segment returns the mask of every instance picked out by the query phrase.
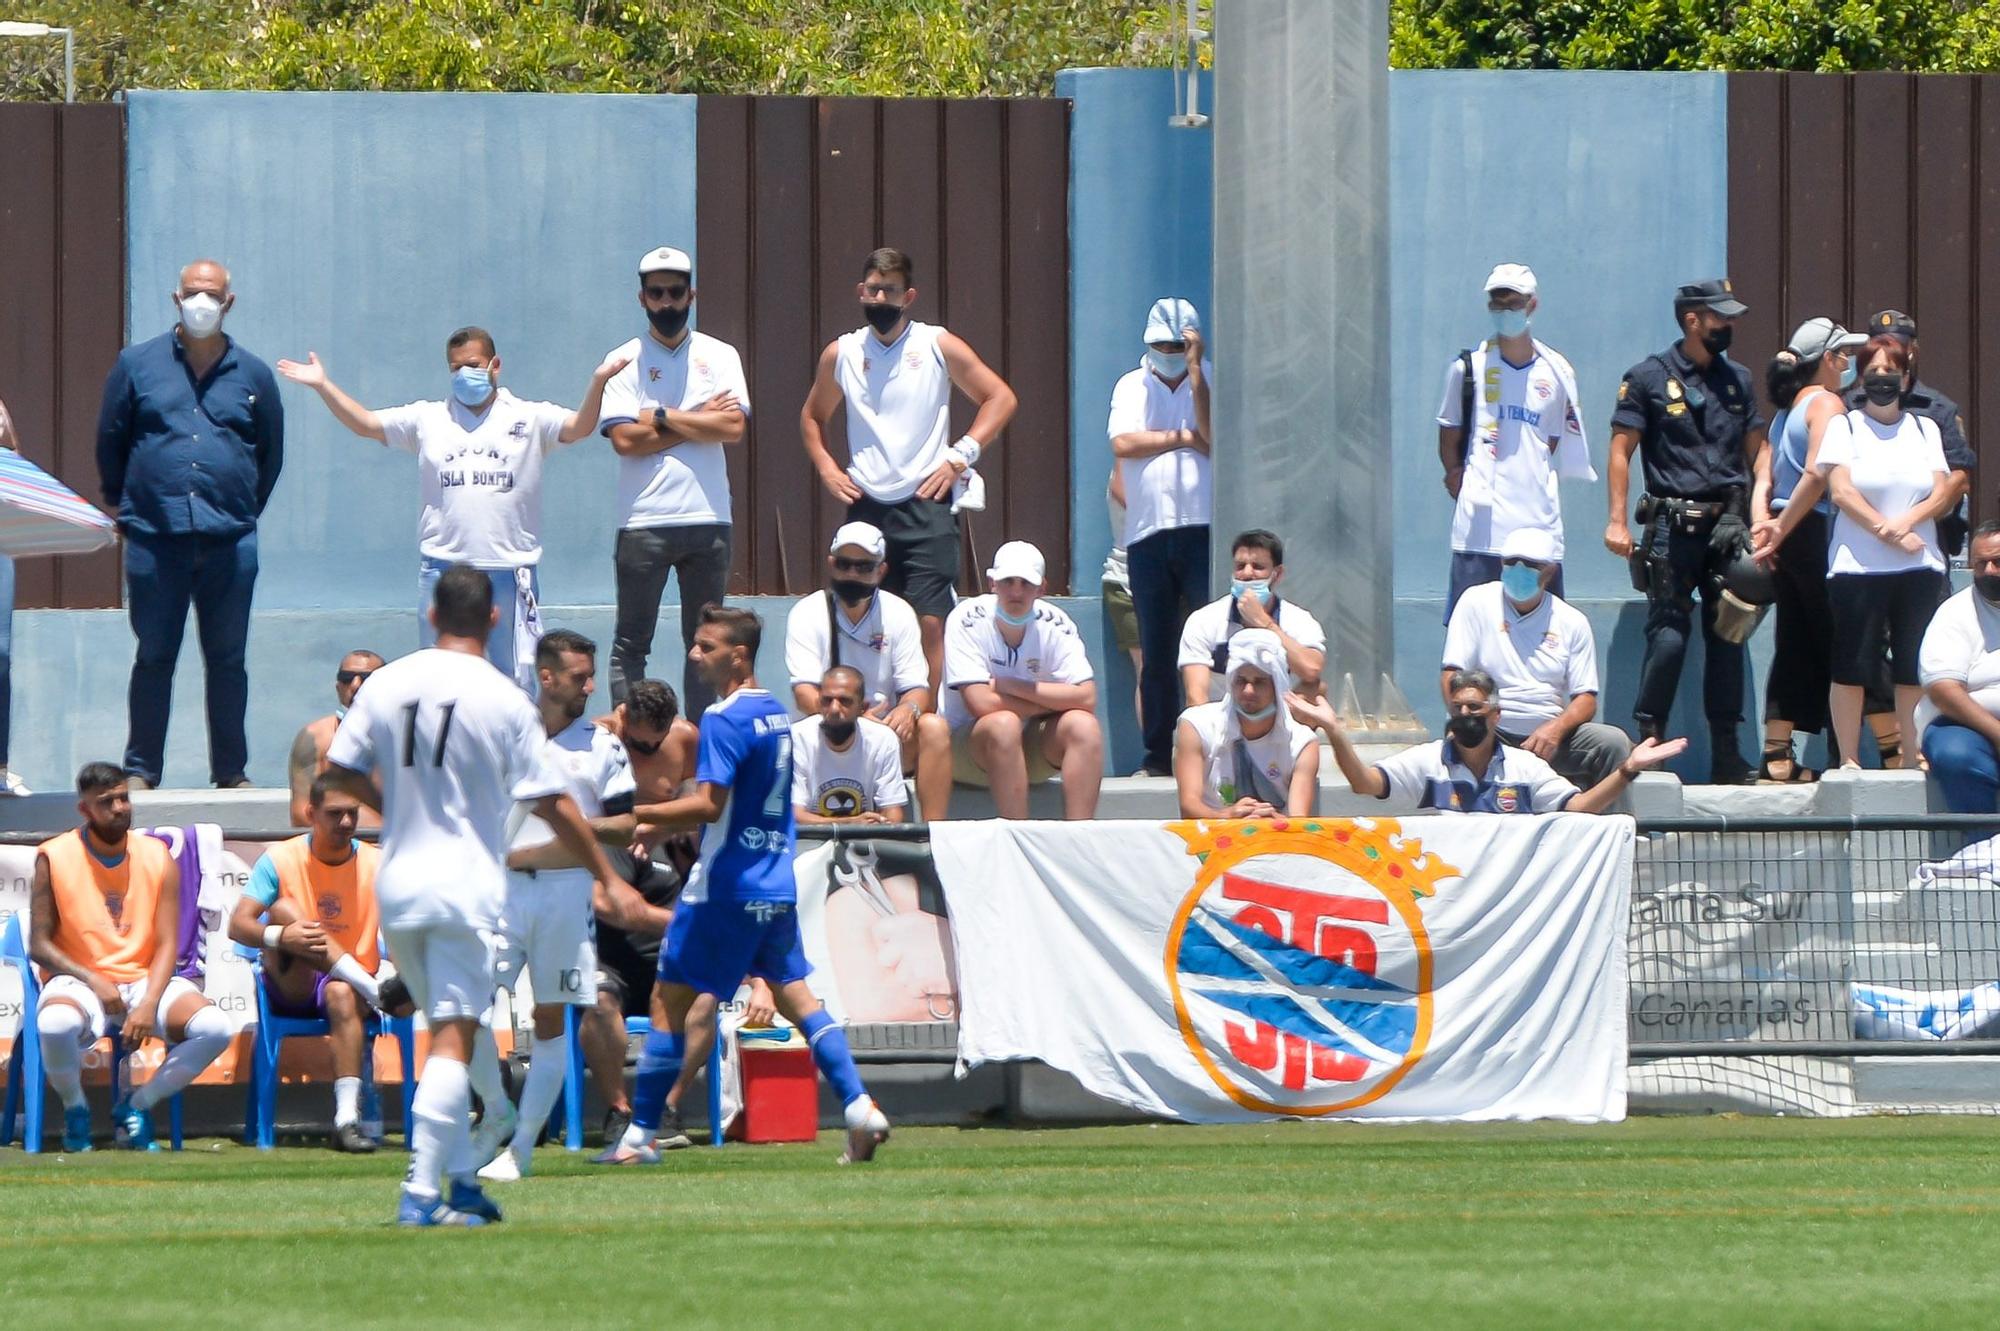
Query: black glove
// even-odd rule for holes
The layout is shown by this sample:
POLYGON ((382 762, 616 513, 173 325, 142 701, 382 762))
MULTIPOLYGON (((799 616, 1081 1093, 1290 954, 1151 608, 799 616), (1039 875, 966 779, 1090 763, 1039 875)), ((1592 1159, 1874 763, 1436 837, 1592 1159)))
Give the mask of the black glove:
POLYGON ((1740 554, 1749 551, 1751 547, 1748 525, 1741 516, 1731 512, 1721 515, 1712 531, 1709 546, 1711 561, 1718 565, 1726 564, 1740 554))

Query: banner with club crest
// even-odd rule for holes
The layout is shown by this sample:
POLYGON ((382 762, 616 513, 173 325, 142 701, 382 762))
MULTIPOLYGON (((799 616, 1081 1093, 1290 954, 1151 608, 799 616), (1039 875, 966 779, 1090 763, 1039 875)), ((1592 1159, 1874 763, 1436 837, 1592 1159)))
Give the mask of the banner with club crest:
POLYGON ((1626 1103, 1628 918, 1634 824, 1625 818, 1561 815, 1149 823, 943 823, 932 826, 932 850, 957 946, 960 1066, 1033 1058, 1070 1073, 1095 1094, 1149 1113, 1190 1121, 1240 1121, 1282 1116, 1395 1120, 1622 1119, 1626 1103))

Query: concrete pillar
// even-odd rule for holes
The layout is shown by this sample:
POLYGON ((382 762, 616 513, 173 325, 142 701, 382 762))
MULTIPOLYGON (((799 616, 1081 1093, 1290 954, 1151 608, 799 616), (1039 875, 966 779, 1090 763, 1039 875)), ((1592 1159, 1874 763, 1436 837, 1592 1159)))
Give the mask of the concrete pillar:
POLYGON ((1215 5, 1214 223, 1215 473, 1215 575, 1218 593, 1228 585, 1230 537, 1245 527, 1270 527, 1286 540, 1286 595, 1313 611, 1329 630, 1329 690, 1351 672, 1365 708, 1377 707, 1375 681, 1393 668, 1388 289, 1388 0, 1258 0, 1215 5))

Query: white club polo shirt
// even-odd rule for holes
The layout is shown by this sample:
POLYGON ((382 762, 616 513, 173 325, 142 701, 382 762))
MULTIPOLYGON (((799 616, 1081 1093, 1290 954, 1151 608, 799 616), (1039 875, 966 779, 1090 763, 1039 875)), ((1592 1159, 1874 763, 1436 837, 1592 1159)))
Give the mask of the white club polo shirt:
POLYGON ((831 595, 823 591, 801 597, 791 608, 787 616, 785 661, 791 684, 818 687, 827 671, 837 664, 861 671, 867 705, 894 701, 905 692, 929 685, 928 665, 922 649, 921 630, 917 615, 906 599, 878 589, 860 623, 849 622, 843 609, 829 606, 831 595))
POLYGON ((1374 765, 1388 783, 1382 798, 1414 801, 1418 808, 1450 812, 1531 814, 1560 812, 1579 791, 1531 752, 1499 743, 1483 776, 1475 776, 1460 759, 1456 746, 1448 739, 1415 746, 1374 765))
POLYGON ((1094 677, 1079 631, 1067 614, 1044 599, 1037 600, 1020 644, 1010 646, 1000 634, 1001 625, 995 614, 998 597, 989 593, 961 602, 946 621, 941 714, 954 731, 970 725, 974 719, 960 692, 965 686, 1003 678, 1065 684, 1085 683, 1094 677))
POLYGON ((1448 625, 1442 664, 1443 669, 1478 669, 1492 675, 1498 687, 1502 731, 1522 736, 1562 713, 1573 696, 1600 692, 1593 633, 1584 614, 1548 591, 1530 612, 1519 614, 1506 598, 1499 582, 1471 588, 1461 596, 1448 625))
MULTIPOLYGON (((1226 649, 1230 638, 1245 626, 1234 614, 1234 599, 1226 595, 1191 612, 1185 624, 1177 659, 1177 667, 1204 665, 1211 667, 1211 699, 1190 699, 1191 704, 1221 697, 1226 666, 1226 649)), ((1309 611, 1280 595, 1277 599, 1276 621, 1284 633, 1308 649, 1324 652, 1327 645, 1324 629, 1309 611)))

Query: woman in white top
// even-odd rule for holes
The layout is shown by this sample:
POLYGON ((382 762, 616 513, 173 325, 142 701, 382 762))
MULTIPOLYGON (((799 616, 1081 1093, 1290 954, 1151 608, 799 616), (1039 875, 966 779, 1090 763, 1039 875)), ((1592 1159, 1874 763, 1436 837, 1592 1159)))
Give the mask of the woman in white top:
MULTIPOLYGON (((1830 701, 1835 736, 1845 767, 1855 767, 1865 684, 1886 627, 1901 735, 1915 735, 1914 713, 1920 698, 1918 659, 1924 630, 1947 589, 1946 563, 1936 536, 1936 519, 1950 509, 1955 497, 1936 424, 1902 408, 1911 381, 1908 346, 1890 334, 1871 338, 1861 356, 1866 405, 1830 423, 1823 433, 1815 465, 1825 475, 1835 509, 1828 551, 1828 595, 1834 625, 1830 701)), ((1915 745, 1903 754, 1902 765, 1915 765, 1915 745)))
POLYGON ((1186 708, 1177 725, 1173 761, 1181 815, 1190 818, 1244 818, 1299 817, 1313 813, 1318 789, 1318 748, 1313 731, 1290 717, 1282 703, 1291 685, 1284 647, 1275 632, 1248 628, 1229 640, 1227 695, 1223 700, 1186 708))

